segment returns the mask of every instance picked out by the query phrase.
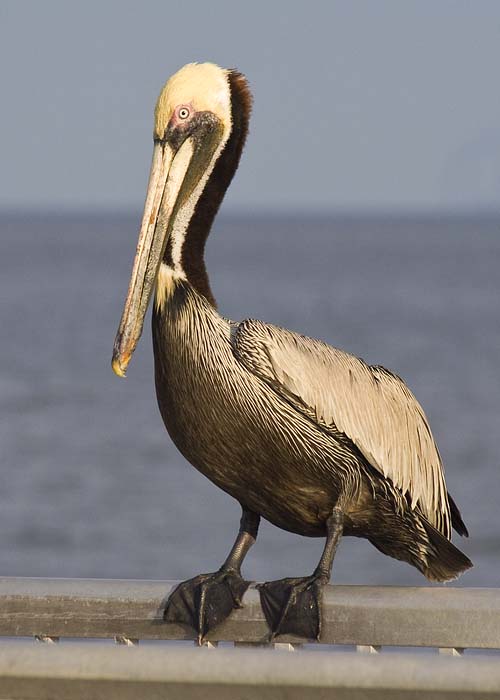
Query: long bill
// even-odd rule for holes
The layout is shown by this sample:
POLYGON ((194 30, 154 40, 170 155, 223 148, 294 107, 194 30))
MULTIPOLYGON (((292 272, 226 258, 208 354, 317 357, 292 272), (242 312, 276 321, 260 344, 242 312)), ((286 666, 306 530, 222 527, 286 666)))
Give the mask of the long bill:
POLYGON ((153 290, 164 251, 171 229, 173 214, 181 189, 193 155, 193 144, 189 137, 175 153, 169 144, 155 142, 147 194, 137 248, 124 309, 115 340, 112 361, 113 371, 119 376, 123 377, 142 332, 144 319, 153 290))

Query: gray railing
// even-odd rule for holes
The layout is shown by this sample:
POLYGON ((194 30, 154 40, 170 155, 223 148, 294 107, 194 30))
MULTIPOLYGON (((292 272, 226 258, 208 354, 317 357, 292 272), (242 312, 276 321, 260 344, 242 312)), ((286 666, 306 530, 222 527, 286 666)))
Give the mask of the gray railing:
POLYGON ((241 607, 209 637, 206 647, 223 646, 214 655, 180 645, 151 644, 148 640, 193 640, 194 632, 161 621, 165 601, 176 582, 6 578, 0 579, 0 656, 0 698, 117 697, 156 698, 168 691, 176 698, 249 698, 390 697, 429 697, 479 698, 500 697, 500 654, 467 654, 458 660, 443 657, 463 654, 463 649, 500 650, 500 589, 370 587, 364 586, 329 586, 325 592, 322 643, 329 645, 349 645, 361 652, 376 652, 385 647, 427 647, 440 649, 441 655, 408 653, 356 654, 322 646, 328 653, 277 654, 257 648, 270 645, 279 650, 298 650, 301 640, 285 637, 276 644, 267 644, 268 630, 255 586, 249 587, 241 607), (118 644, 84 644, 85 639, 113 640, 118 644), (143 640, 143 647, 129 651, 120 647, 137 645, 143 640), (46 644, 26 643, 26 637, 46 644), (228 649, 229 644, 250 649, 228 649), (62 643, 63 638, 72 639, 71 643, 62 643))

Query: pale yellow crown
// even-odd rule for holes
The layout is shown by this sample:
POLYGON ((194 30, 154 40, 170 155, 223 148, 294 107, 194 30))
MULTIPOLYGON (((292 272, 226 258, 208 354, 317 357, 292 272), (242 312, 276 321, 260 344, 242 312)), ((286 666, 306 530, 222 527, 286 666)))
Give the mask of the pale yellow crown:
POLYGON ((180 105, 191 104, 195 111, 210 111, 220 118, 225 126, 230 126, 231 122, 230 90, 228 78, 228 70, 211 63, 191 63, 184 66, 167 81, 158 98, 155 110, 155 123, 154 132, 155 138, 163 137, 165 130, 176 107, 180 105))

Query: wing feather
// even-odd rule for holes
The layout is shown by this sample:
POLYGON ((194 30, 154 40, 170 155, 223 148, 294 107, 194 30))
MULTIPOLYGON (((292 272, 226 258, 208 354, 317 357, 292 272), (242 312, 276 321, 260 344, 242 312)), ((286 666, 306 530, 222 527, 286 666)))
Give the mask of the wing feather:
POLYGON ((369 366, 363 360, 316 340, 259 321, 245 320, 237 327, 233 345, 236 356, 247 368, 323 426, 334 426, 348 436, 370 463, 408 497, 412 508, 418 507, 429 522, 447 537, 451 536, 451 520, 442 462, 423 410, 409 389, 399 377, 380 366, 369 366))

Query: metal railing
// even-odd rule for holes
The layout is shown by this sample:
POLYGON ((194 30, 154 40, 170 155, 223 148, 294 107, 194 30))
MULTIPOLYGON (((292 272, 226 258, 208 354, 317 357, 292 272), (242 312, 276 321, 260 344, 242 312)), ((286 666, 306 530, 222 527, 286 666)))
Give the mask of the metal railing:
POLYGON ((286 636, 270 646, 267 642, 269 633, 256 588, 251 585, 240 608, 208 638, 206 648, 220 647, 214 654, 183 646, 146 644, 131 651, 122 648, 153 640, 194 640, 195 632, 162 622, 162 614, 166 599, 177 582, 166 581, 0 578, 0 659, 0 698, 97 698, 158 697, 195 698, 249 698, 388 697, 428 697, 481 698, 500 697, 500 655, 466 655, 459 660, 445 657, 463 654, 464 649, 500 649, 500 589, 370 587, 366 586, 330 586, 325 590, 322 644, 348 645, 368 654, 335 651, 335 647, 320 647, 329 653, 278 654, 257 648, 263 646, 292 651, 301 647, 301 640, 286 636), (442 654, 374 654, 385 647, 429 647, 439 649, 442 654), (81 644, 84 639, 113 639, 117 644, 81 644), (35 639, 46 644, 22 643, 11 638, 35 639), (54 644, 64 638, 73 640, 69 644, 54 644), (246 649, 229 649, 227 642, 246 649))

